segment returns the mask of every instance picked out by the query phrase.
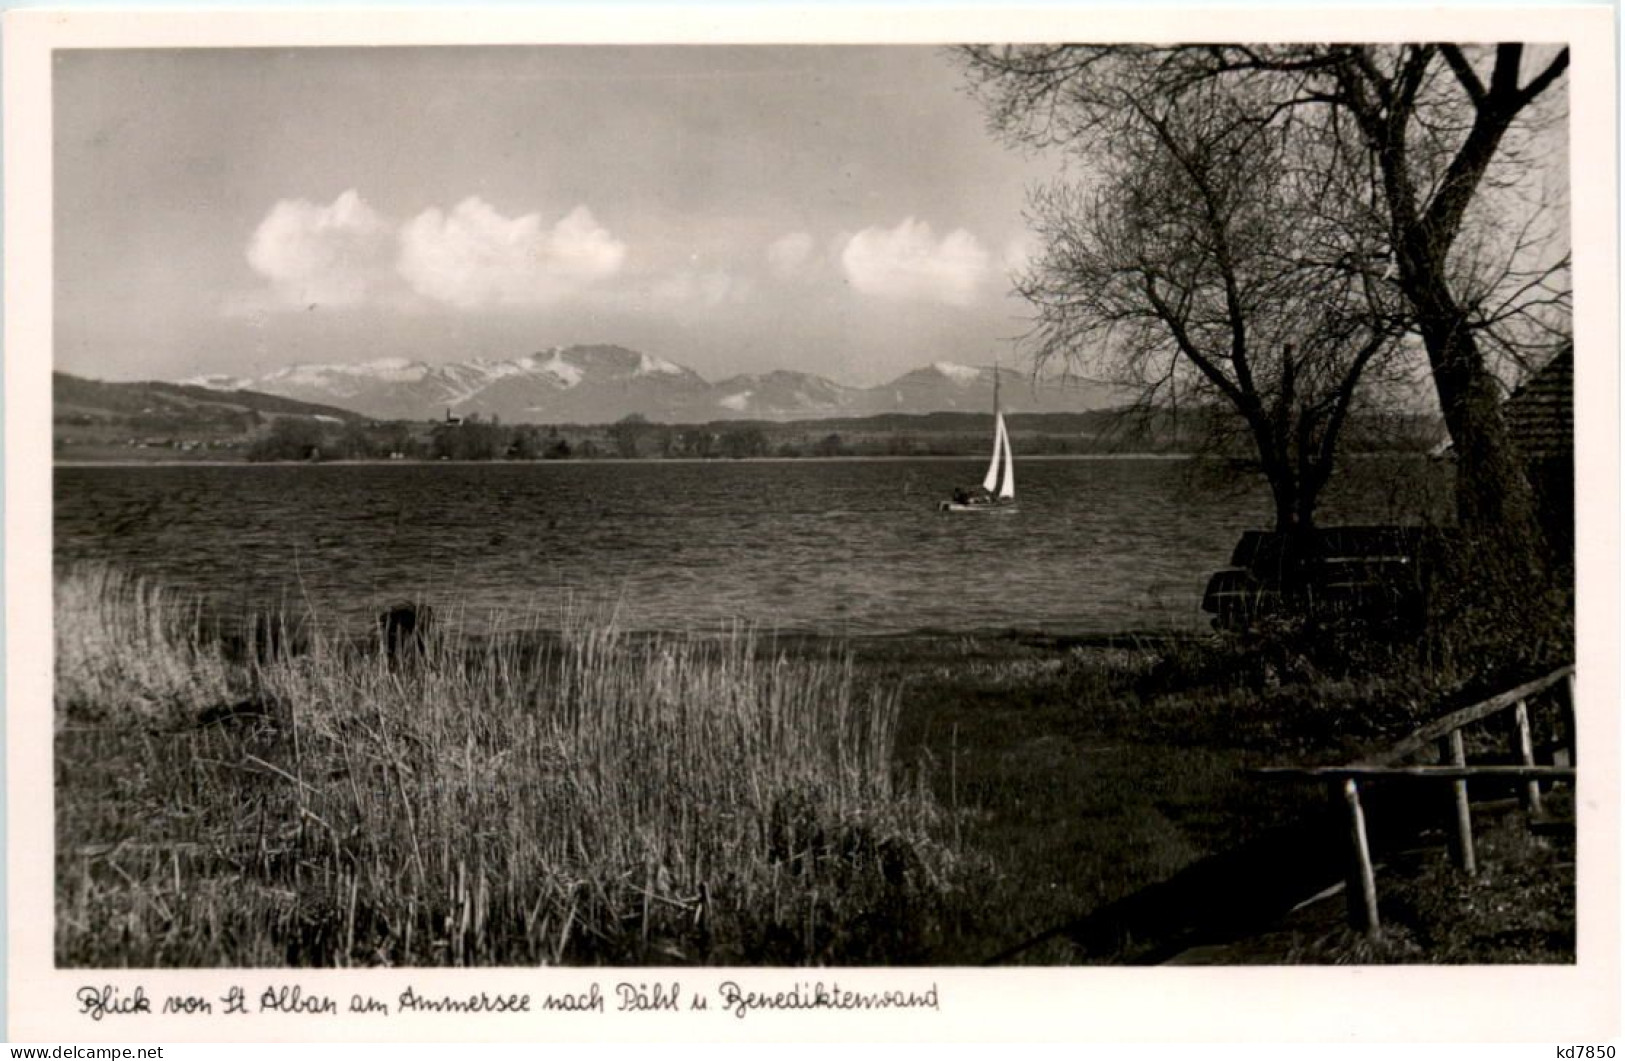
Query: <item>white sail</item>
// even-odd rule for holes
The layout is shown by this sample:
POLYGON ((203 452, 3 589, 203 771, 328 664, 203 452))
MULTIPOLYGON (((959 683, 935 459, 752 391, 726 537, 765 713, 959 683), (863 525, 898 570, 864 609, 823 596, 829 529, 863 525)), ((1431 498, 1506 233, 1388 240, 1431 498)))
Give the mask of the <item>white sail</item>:
POLYGON ((953 501, 943 501, 939 507, 945 511, 975 511, 1012 510, 1014 499, 1014 479, 1013 452, 999 397, 999 374, 995 364, 994 390, 995 428, 992 453, 982 484, 983 495, 974 498, 966 496, 965 490, 956 490, 953 501))
POLYGON ((995 439, 989 466, 983 481, 983 489, 993 495, 998 489, 1000 480, 1001 458, 1001 440, 1004 436, 1004 429, 1002 413, 997 413, 996 420, 995 439))
POLYGON ((1002 448, 1003 458, 1003 475, 998 494, 1000 498, 1013 500, 1015 494, 1014 481, 1013 454, 1007 429, 1001 411, 997 418, 997 434, 998 444, 995 449, 995 459, 997 459, 999 449, 1002 448))

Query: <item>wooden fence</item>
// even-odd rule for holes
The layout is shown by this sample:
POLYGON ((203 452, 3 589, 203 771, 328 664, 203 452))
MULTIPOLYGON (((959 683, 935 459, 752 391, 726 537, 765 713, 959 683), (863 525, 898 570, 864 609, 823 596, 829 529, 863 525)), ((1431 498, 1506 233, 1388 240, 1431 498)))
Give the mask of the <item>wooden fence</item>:
POLYGON ((1432 721, 1379 755, 1341 766, 1267 768, 1257 772, 1266 776, 1323 779, 1334 785, 1335 797, 1346 805, 1351 853, 1348 887, 1351 919, 1373 939, 1382 938, 1375 875, 1360 796, 1361 783, 1416 781, 1447 784, 1453 800, 1452 857, 1463 872, 1472 875, 1477 870, 1468 783, 1474 779, 1511 778, 1522 782, 1518 794, 1532 819, 1543 816, 1541 781, 1572 781, 1575 776, 1577 749, 1575 716, 1574 667, 1568 667, 1432 721), (1568 765, 1537 763, 1528 707, 1530 700, 1562 684, 1567 697, 1561 701, 1560 730, 1553 743, 1568 750, 1568 765), (1510 742, 1515 764, 1468 764, 1462 729, 1505 712, 1511 713, 1510 742), (1438 765, 1406 763, 1434 745, 1438 748, 1438 765))

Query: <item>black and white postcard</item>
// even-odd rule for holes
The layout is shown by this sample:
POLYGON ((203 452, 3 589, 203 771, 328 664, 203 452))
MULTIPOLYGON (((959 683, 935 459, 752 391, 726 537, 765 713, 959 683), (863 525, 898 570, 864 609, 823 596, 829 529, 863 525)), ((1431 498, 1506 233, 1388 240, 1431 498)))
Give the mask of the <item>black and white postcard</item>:
POLYGON ((495 12, 10 12, 6 25, 6 632, 9 1039, 809 1039, 1598 1040, 1618 1034, 1618 371, 1613 28, 1609 9, 1251 10, 606 7, 495 12))

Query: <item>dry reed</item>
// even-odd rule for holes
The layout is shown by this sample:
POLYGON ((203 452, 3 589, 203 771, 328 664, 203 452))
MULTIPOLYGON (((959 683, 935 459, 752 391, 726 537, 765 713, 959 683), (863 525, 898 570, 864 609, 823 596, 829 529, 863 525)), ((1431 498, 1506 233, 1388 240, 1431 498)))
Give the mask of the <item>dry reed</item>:
POLYGON ((310 623, 297 652, 286 638, 236 658, 184 602, 117 573, 95 568, 61 574, 56 589, 58 962, 71 965, 766 963, 909 960, 914 917, 927 920, 957 876, 957 859, 924 786, 902 782, 895 760, 896 691, 860 688, 849 656, 839 651, 789 654, 754 632, 636 636, 605 622, 567 614, 561 635, 532 624, 478 639, 446 633, 405 654, 347 640, 310 623))

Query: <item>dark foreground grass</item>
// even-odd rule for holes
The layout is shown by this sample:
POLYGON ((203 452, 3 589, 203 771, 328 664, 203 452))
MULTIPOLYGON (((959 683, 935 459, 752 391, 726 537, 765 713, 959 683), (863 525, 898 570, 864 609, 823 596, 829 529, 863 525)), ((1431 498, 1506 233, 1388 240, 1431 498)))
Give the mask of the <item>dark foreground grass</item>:
MULTIPOLYGON (((1576 959, 1575 842, 1572 830, 1535 830, 1516 806, 1503 806, 1481 816, 1476 831, 1477 874, 1469 877, 1457 869, 1446 854, 1444 835, 1429 837, 1434 843, 1394 853, 1379 863, 1376 877, 1383 928, 1380 938, 1372 939, 1347 924, 1344 894, 1329 894, 1294 911, 1266 931, 1193 950, 1179 957, 1183 964, 1572 964, 1576 959)), ((1547 809, 1563 814, 1568 792, 1559 791, 1547 809)))
MULTIPOLYGON (((1461 692, 1434 676, 1393 670, 1386 677, 1280 682, 1243 646, 1217 641, 1119 641, 1066 648, 1007 639, 958 639, 921 647, 914 659, 875 660, 874 668, 905 680, 900 748, 936 761, 935 794, 955 815, 961 841, 999 870, 959 897, 940 960, 953 962, 1114 963, 1176 953, 1189 923, 1183 901, 1191 891, 1163 884, 1173 908, 1158 912, 1144 889, 1216 865, 1192 885, 1205 891, 1239 869, 1242 890, 1267 890, 1300 836, 1321 837, 1328 810, 1322 787, 1260 779, 1255 766, 1333 764, 1388 745, 1444 711, 1461 692), (1120 927, 1090 922, 1125 904, 1137 919, 1120 927), (1254 863, 1225 863, 1239 849, 1261 853, 1254 863)), ((1424 872, 1402 867, 1383 887, 1393 940, 1412 942, 1373 953, 1343 941, 1336 914, 1324 945, 1275 946, 1270 962, 1417 961, 1533 962, 1572 959, 1574 904, 1555 895, 1546 841, 1517 842, 1515 832, 1494 832, 1482 842, 1497 869, 1465 885, 1443 867, 1443 842, 1424 872), (1504 915, 1521 900, 1543 927, 1521 945, 1517 918, 1504 915), (1481 929, 1449 936, 1442 927, 1476 918, 1481 929), (1503 890, 1486 898, 1490 880, 1503 890)), ((1425 793, 1403 788, 1393 809, 1426 822, 1435 810, 1425 793)), ((1259 928, 1220 922, 1207 932, 1259 928)), ((1486 747, 1501 738, 1480 732, 1486 747)))
MULTIPOLYGON (((956 906, 944 962, 979 963, 1294 818, 1303 810, 1299 796, 1250 781, 1246 769, 1278 760, 1280 752, 1263 727, 1248 727, 1206 689, 1185 697, 1155 696, 1143 700, 1137 692, 1171 651, 1167 643, 1082 648, 1062 653, 1010 643, 961 641, 934 661, 893 663, 906 674, 900 742, 904 753, 933 760, 936 799, 954 812, 960 841, 1000 869, 956 906)), ((1061 935, 1020 953, 1015 961, 1045 963, 1110 962, 1124 958, 1122 951, 1093 952, 1061 935)))

